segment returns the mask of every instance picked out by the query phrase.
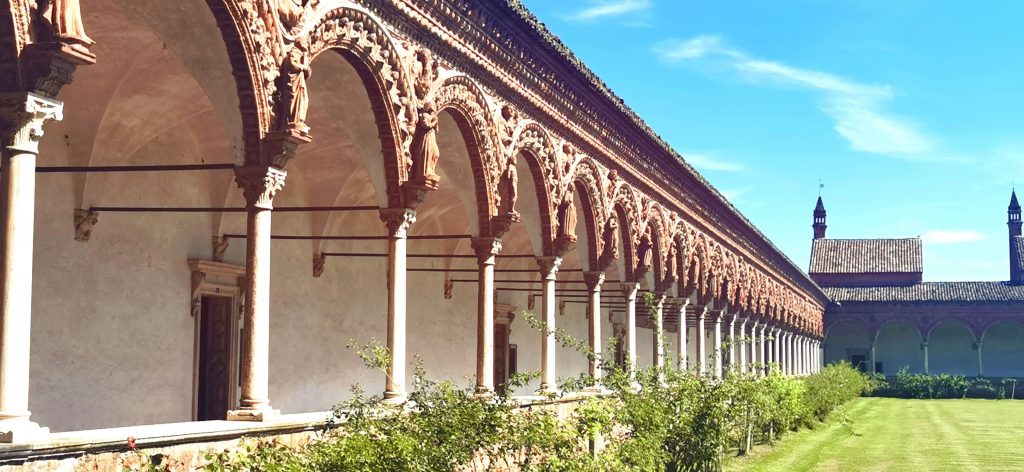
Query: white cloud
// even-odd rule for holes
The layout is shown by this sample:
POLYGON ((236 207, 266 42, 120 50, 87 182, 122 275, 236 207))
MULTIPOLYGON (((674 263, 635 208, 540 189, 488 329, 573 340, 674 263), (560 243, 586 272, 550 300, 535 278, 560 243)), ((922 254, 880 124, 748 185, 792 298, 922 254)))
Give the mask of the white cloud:
POLYGON ((925 233, 922 237, 923 241, 935 244, 950 244, 981 241, 986 239, 984 235, 974 230, 965 230, 961 231, 953 230, 932 230, 925 233))
POLYGON ((734 172, 744 170, 744 165, 740 163, 723 161, 710 156, 698 154, 689 154, 684 156, 684 160, 696 168, 704 170, 726 172, 734 172))
POLYGON ((835 121, 834 129, 854 150, 903 158, 918 159, 933 149, 932 140, 911 120, 885 112, 883 105, 894 97, 890 86, 861 83, 830 73, 794 67, 783 63, 752 58, 743 51, 727 46, 720 36, 700 35, 685 41, 673 40, 656 45, 654 50, 661 60, 671 63, 713 57, 723 60, 742 77, 753 82, 765 82, 791 86, 818 92, 822 94, 821 110, 835 121))
POLYGON ((731 203, 735 204, 735 201, 740 198, 751 190, 748 188, 742 188, 744 189, 721 190, 721 194, 731 203))
POLYGON ((571 20, 587 21, 612 16, 616 16, 645 10, 650 7, 650 0, 592 0, 591 5, 569 16, 571 20))

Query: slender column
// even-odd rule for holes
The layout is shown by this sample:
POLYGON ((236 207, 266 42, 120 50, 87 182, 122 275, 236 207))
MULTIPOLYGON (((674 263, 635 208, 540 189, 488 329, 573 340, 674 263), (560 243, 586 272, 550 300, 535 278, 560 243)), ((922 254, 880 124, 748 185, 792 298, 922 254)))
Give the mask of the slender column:
POLYGON ((794 367, 792 343, 792 333, 787 331, 784 336, 785 360, 784 359, 785 367, 785 374, 791 376, 796 374, 794 367))
POLYGON ((0 224, 2 247, 0 255, 0 443, 25 442, 47 435, 49 431, 30 420, 29 399, 31 330, 31 318, 36 160, 45 122, 62 120, 63 104, 59 101, 48 99, 30 93, 3 98, 0 102, 0 123, 3 133, 3 146, 0 167, 0 224))
POLYGON ((594 381, 590 389, 600 390, 600 381, 603 375, 602 368, 601 299, 601 290, 606 275, 602 272, 585 272, 584 278, 588 291, 589 326, 588 333, 589 346, 594 356, 589 360, 588 372, 594 381))
POLYGON ((761 327, 758 346, 760 351, 760 357, 763 365, 760 371, 762 375, 768 373, 769 362, 767 358, 766 342, 765 335, 767 325, 762 323, 761 327))
POLYGON ((729 354, 729 367, 731 371, 736 372, 738 368, 737 357, 738 344, 735 332, 736 323, 738 316, 738 312, 732 315, 729 324, 729 336, 728 338, 730 343, 729 354))
POLYGON ((928 343, 926 339, 921 345, 923 352, 923 372, 927 375, 929 372, 929 364, 928 347, 928 343))
POLYGON ((541 376, 540 391, 548 393, 554 392, 557 386, 556 365, 556 340, 555 336, 556 322, 556 281, 558 269, 562 261, 561 257, 551 256, 538 258, 538 263, 543 281, 542 302, 542 318, 545 328, 542 332, 541 367, 541 376))
POLYGON ((286 175, 284 171, 274 167, 251 166, 236 168, 236 181, 243 191, 246 202, 247 225, 246 268, 246 299, 244 315, 244 339, 241 352, 241 395, 239 408, 227 412, 227 419, 242 421, 261 421, 278 416, 279 412, 269 405, 270 280, 272 204, 274 196, 283 188, 286 175))
POLYGON ((747 350, 744 343, 746 342, 745 329, 747 322, 747 318, 742 318, 739 330, 739 337, 736 342, 739 344, 738 349, 740 358, 739 361, 739 373, 747 373, 747 350))
POLYGON ((780 360, 779 351, 779 330, 776 328, 772 328, 770 332, 771 332, 772 339, 770 349, 772 359, 773 369, 777 372, 780 360))
POLYGON ((876 373, 876 366, 875 347, 875 343, 873 339, 869 344, 870 356, 870 366, 869 372, 876 373))
POLYGON ((635 283, 628 283, 623 285, 623 291, 626 303, 625 316, 626 320, 626 367, 630 378, 634 377, 636 373, 637 357, 637 338, 636 309, 637 303, 636 298, 639 284, 635 283))
POLYGON ((705 374, 707 370, 706 349, 706 341, 705 318, 709 310, 708 305, 701 308, 697 318, 697 331, 698 351, 699 373, 705 374))
POLYGON ((495 388, 494 375, 494 362, 495 358, 494 347, 494 276, 495 258, 502 248, 501 238, 487 237, 473 239, 471 243, 478 259, 478 295, 477 338, 476 393, 482 395, 489 395, 493 393, 495 388))
POLYGON ((681 304, 679 310, 679 323, 677 335, 677 362, 680 370, 686 370, 688 367, 687 359, 688 353, 687 348, 688 328, 686 320, 687 308, 690 302, 688 298, 685 298, 681 304))
POLYGON ((663 317, 665 296, 659 294, 656 298, 655 320, 653 361, 655 366, 659 372, 659 377, 663 377, 662 371, 665 365, 665 355, 664 346, 665 342, 664 335, 664 315, 663 317))
POLYGON ((714 374, 716 378, 723 378, 723 370, 722 357, 723 353, 722 346, 722 315, 723 311, 720 311, 716 314, 714 314, 714 331, 713 335, 714 349, 714 374))
POLYGON ((756 374, 757 370, 756 365, 759 362, 757 350, 757 329, 760 321, 754 318, 750 332, 750 342, 748 348, 750 352, 750 372, 756 374))
POLYGON ((406 401, 405 382, 406 378, 407 292, 407 234, 410 227, 416 220, 416 212, 408 209, 380 209, 380 218, 387 225, 389 239, 388 278, 388 304, 387 347, 390 354, 384 395, 385 403, 396 404, 406 401))
POLYGON ((977 354, 978 374, 979 378, 983 376, 982 353, 982 342, 978 341, 976 345, 977 347, 977 354))

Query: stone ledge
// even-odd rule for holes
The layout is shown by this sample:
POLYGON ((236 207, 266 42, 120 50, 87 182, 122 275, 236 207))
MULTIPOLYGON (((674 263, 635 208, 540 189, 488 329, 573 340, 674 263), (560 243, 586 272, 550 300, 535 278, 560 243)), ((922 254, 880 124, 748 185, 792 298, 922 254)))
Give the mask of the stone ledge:
POLYGON ((51 434, 42 440, 28 444, 0 444, 0 466, 47 460, 56 460, 110 452, 126 452, 132 450, 128 443, 128 437, 134 438, 136 448, 142 449, 168 447, 183 444, 206 443, 250 437, 277 435, 328 429, 332 417, 330 412, 307 413, 283 415, 272 421, 258 422, 212 421, 175 423, 122 427, 51 434))

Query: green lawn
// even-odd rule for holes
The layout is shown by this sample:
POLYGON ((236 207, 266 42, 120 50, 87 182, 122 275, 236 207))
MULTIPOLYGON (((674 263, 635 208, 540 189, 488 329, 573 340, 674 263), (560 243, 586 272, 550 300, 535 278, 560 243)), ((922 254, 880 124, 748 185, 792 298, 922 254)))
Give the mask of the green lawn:
POLYGON ((791 433, 773 447, 758 446, 749 457, 731 458, 726 464, 726 471, 1009 471, 1024 471, 1024 400, 909 400, 861 397, 837 412, 833 422, 816 430, 791 433))

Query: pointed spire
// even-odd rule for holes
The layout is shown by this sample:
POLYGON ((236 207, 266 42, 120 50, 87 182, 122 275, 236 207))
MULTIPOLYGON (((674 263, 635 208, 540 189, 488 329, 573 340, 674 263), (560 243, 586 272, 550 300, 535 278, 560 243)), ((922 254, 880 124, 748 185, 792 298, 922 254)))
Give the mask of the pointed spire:
POLYGON ((826 211, 824 207, 822 198, 819 194, 813 215, 813 223, 812 227, 814 231, 814 239, 821 239, 825 238, 826 231, 827 227, 826 222, 826 211))
POLYGON ((1011 197, 1008 209, 1008 211, 1014 211, 1019 212, 1021 211, 1021 207, 1019 203, 1015 193, 1015 188, 1011 193, 1011 197))

